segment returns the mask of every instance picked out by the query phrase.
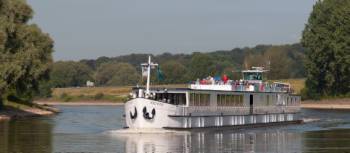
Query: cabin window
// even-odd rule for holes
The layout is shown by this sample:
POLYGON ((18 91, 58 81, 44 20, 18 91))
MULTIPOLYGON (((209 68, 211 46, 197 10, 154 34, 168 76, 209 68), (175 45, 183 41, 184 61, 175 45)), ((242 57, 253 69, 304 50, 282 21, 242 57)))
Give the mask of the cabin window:
POLYGON ((209 106, 210 104, 210 96, 209 94, 195 93, 191 93, 190 96, 190 101, 189 105, 192 106, 209 106))
POLYGON ((243 106, 243 95, 232 95, 218 94, 217 97, 217 106, 243 106))
POLYGON ((189 105, 192 106, 194 105, 195 98, 195 94, 193 92, 192 94, 191 92, 190 97, 189 105))
POLYGON ((200 106, 200 101, 201 103, 200 96, 201 98, 200 94, 195 94, 195 98, 194 105, 196 106, 200 106))
POLYGON ((242 74, 244 75, 243 76, 244 80, 262 80, 262 73, 256 72, 246 72, 242 74))
POLYGON ((292 105, 298 105, 297 97, 293 97, 291 98, 292 102, 292 105))
POLYGON ((269 106, 270 104, 270 95, 267 95, 266 98, 266 105, 269 106))
POLYGON ((156 93, 155 97, 154 98, 155 100, 171 104, 176 105, 186 105, 186 94, 184 93, 156 93))

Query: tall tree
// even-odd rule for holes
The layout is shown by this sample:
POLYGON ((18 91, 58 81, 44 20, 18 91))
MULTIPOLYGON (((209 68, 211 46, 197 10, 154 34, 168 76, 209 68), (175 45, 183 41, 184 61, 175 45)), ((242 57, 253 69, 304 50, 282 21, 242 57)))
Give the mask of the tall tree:
POLYGON ((172 60, 172 61, 165 62, 165 63, 161 65, 161 69, 164 73, 165 77, 164 82, 167 83, 173 84, 176 83, 184 83, 188 81, 189 81, 186 77, 187 70, 185 66, 182 64, 176 61, 172 60))
POLYGON ((216 72, 213 58, 210 56, 206 54, 196 52, 198 53, 194 53, 190 62, 189 68, 189 75, 192 80, 194 80, 198 78, 203 78, 208 76, 209 75, 215 75, 216 72))
POLYGON ((303 33, 302 40, 302 44, 306 49, 306 63, 305 65, 307 73, 306 87, 306 91, 309 97, 313 98, 317 98, 321 96, 330 96, 334 95, 345 94, 350 91, 350 0, 320 0, 314 5, 312 13, 311 13, 303 33))
POLYGON ((243 65, 243 69, 249 69, 253 67, 253 66, 257 67, 255 66, 266 66, 267 61, 266 60, 264 57, 265 56, 261 53, 249 53, 249 54, 245 56, 243 65))
POLYGON ((53 41, 47 34, 43 33, 37 25, 27 23, 32 18, 33 12, 30 6, 26 2, 25 0, 0 0, 0 78, 0 106, 7 93, 10 89, 15 91, 19 94, 30 92, 37 89, 40 81, 48 77, 50 64, 52 63, 53 41))
POLYGON ((139 82, 140 78, 140 75, 132 65, 127 63, 105 63, 107 64, 102 64, 97 70, 95 78, 98 85, 114 86, 133 85, 134 85, 139 82))
POLYGON ((268 75, 268 79, 285 79, 290 78, 291 73, 289 72, 293 69, 291 68, 292 64, 292 61, 290 57, 288 57, 287 52, 287 51, 280 47, 271 47, 271 48, 267 50, 264 54, 264 60, 269 70, 268 75))
MULTIPOLYGON (((262 66, 269 70, 268 75, 268 79, 282 79, 291 78, 293 74, 294 70, 293 65, 293 61, 289 55, 287 54, 289 53, 285 46, 272 46, 263 52, 259 53, 257 53, 253 52, 246 56, 244 63, 244 68, 250 68, 254 66, 262 66)), ((297 69, 299 68, 294 68, 297 69)))
POLYGON ((92 75, 93 75, 92 69, 85 64, 81 63, 82 62, 66 61, 60 61, 55 63, 54 62, 52 69, 50 76, 51 76, 50 83, 53 87, 69 87, 84 86, 88 80, 92 81, 93 79, 92 75))

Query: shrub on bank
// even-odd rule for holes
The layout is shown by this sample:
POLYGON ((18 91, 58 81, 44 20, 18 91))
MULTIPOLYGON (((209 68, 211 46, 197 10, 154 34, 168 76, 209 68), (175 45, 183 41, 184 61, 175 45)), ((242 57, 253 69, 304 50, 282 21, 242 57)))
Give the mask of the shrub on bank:
POLYGON ((73 98, 66 93, 62 93, 60 96, 59 100, 61 101, 68 102, 72 100, 73 98))
POLYGON ((95 100, 100 100, 104 98, 104 94, 102 93, 97 93, 94 97, 95 100))
POLYGON ((101 101, 118 102, 123 102, 127 101, 127 97, 122 95, 106 95, 102 93, 98 93, 94 95, 86 95, 82 94, 78 95, 71 95, 64 92, 59 96, 53 97, 52 100, 66 102, 70 102, 87 101, 101 101))

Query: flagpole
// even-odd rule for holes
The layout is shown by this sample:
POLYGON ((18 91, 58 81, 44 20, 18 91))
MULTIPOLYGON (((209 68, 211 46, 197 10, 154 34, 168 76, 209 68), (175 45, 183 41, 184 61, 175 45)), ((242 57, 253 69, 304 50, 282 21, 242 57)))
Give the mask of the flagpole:
POLYGON ((147 76, 147 80, 146 89, 146 96, 149 96, 150 92, 149 90, 150 84, 150 78, 151 72, 150 74, 151 70, 151 56, 149 56, 148 59, 147 76))

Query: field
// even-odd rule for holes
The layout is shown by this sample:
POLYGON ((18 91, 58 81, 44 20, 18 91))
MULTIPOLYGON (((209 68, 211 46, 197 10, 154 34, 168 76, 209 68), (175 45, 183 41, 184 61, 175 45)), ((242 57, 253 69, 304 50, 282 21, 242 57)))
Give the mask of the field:
MULTIPOLYGON (((124 102, 127 100, 128 96, 131 91, 132 86, 125 86, 121 87, 91 87, 69 88, 57 88, 53 89, 52 98, 48 99, 45 99, 45 101, 54 101, 73 102, 90 101, 113 102, 124 102)), ((270 82, 273 82, 278 81, 290 83, 296 94, 299 94, 301 89, 305 86, 304 85, 305 80, 303 79, 287 79, 285 80, 274 80, 270 82)), ((175 84, 173 85, 155 85, 151 87, 177 88, 183 88, 188 86, 185 84, 175 84)))
POLYGON ((132 87, 126 86, 122 87, 90 87, 68 88, 54 88, 52 91, 52 98, 46 99, 42 99, 39 101, 51 101, 70 102, 80 102, 84 101, 85 102, 91 101, 116 102, 123 102, 127 100, 128 95, 130 92, 132 87))
POLYGON ((83 95, 88 96, 92 96, 103 93, 103 94, 108 95, 126 95, 130 92, 132 87, 126 86, 122 87, 89 87, 71 88, 57 88, 53 89, 53 91, 52 95, 55 96, 59 96, 63 94, 68 94, 72 96, 79 96, 83 95))

